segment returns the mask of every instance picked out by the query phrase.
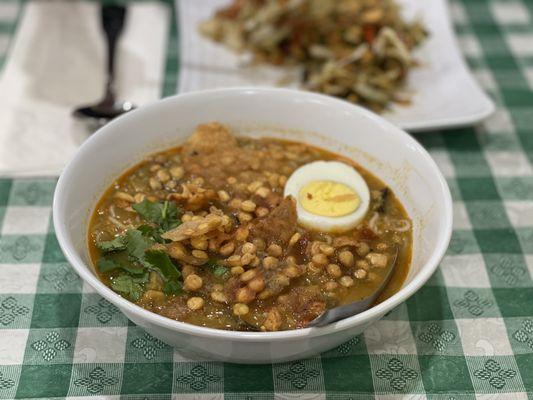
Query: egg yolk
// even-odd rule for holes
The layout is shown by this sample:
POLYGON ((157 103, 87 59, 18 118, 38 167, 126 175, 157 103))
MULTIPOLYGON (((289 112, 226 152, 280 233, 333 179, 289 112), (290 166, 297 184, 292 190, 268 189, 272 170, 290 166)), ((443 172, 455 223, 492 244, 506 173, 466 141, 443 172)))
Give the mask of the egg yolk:
POLYGON ((344 184, 332 181, 312 181, 303 187, 299 192, 299 201, 302 207, 310 213, 321 216, 332 217, 337 217, 344 216, 353 212, 358 208, 361 202, 359 197, 355 191, 344 184))

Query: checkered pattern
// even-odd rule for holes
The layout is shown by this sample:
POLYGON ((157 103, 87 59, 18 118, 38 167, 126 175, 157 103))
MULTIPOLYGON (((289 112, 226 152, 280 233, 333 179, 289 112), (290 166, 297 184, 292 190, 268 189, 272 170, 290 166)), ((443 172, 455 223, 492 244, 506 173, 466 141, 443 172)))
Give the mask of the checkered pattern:
MULTIPOLYGON (((386 399, 533 399, 533 2, 526 0, 456 0, 452 5, 453 16, 465 56, 483 85, 498 103, 497 113, 479 127, 416 136, 439 163, 450 185, 454 200, 455 216, 452 243, 438 271, 416 295, 359 336, 319 357, 280 365, 244 366, 214 362, 196 362, 182 358, 179 354, 131 323, 113 306, 84 285, 67 264, 54 235, 50 214, 55 179, 23 180, 0 179, 0 398, 79 398, 85 395, 108 399, 271 399, 275 398, 386 399)), ((0 4, 0 62, 19 14, 19 2, 2 0, 0 4)), ((171 30, 163 95, 174 91, 178 66, 175 24, 171 30)))

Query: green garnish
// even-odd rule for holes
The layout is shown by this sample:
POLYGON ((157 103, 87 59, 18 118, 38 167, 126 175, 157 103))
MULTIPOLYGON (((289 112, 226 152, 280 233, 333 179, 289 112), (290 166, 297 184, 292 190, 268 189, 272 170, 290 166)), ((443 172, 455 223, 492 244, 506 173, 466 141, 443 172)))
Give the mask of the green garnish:
POLYGON ((166 295, 177 295, 182 294, 183 290, 181 282, 177 281, 170 281, 166 283, 165 284, 163 291, 166 295))
POLYGON ((205 265, 210 268, 212 272, 215 277, 222 277, 228 273, 229 272, 228 268, 219 264, 218 264, 217 260, 213 259, 210 259, 205 265))
POLYGON ((126 235, 127 243, 126 249, 129 255, 135 260, 136 260, 145 266, 145 253, 147 249, 151 247, 154 243, 152 239, 147 237, 143 235, 141 231, 134 229, 126 231, 126 235))
POLYGON ((168 281, 178 281, 181 277, 181 273, 172 262, 169 256, 164 251, 158 250, 148 250, 145 254, 145 262, 149 263, 151 267, 157 268, 163 278, 168 281))
POLYGON ((137 229, 130 229, 123 235, 117 237, 110 241, 103 241, 95 244, 104 253, 113 253, 99 259, 97 263, 98 268, 101 273, 108 273, 118 270, 124 271, 112 278, 111 287, 124 296, 134 301, 138 300, 144 292, 144 284, 148 279, 148 271, 156 271, 165 282, 164 293, 168 295, 176 295, 182 293, 181 273, 173 263, 167 253, 161 250, 149 250, 157 243, 165 244, 165 240, 161 237, 162 233, 178 226, 181 222, 180 218, 181 212, 174 202, 167 201, 163 202, 154 202, 146 199, 141 202, 133 205, 133 209, 149 224, 140 225, 137 229))
POLYGON ((98 268, 101 273, 107 273, 117 269, 121 269, 133 275, 141 275, 145 273, 145 269, 142 267, 135 267, 132 263, 128 263, 116 258, 104 257, 99 259, 97 263, 98 268))
POLYGON ((144 285, 148 280, 148 272, 139 277, 134 277, 130 275, 126 274, 122 274, 116 277, 112 280, 111 285, 112 289, 133 301, 138 301, 144 292, 144 285))
POLYGON ((166 231, 174 228, 181 224, 180 216, 181 212, 174 202, 167 201, 163 202, 153 202, 145 198, 142 202, 133 205, 132 208, 144 219, 159 226, 161 230, 166 231))
POLYGON ((96 243, 96 247, 105 253, 110 252, 118 251, 126 249, 126 241, 124 236, 119 236, 109 241, 104 241, 98 242, 96 243))

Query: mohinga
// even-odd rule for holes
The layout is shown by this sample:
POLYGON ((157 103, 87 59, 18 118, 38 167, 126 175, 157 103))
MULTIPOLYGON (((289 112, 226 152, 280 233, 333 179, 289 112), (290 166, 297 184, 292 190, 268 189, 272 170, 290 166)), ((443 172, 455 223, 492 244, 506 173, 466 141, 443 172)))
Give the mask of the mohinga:
POLYGON ((377 178, 351 160, 325 150, 302 143, 269 138, 254 139, 234 136, 228 128, 217 122, 199 126, 182 146, 151 155, 119 177, 105 193, 97 205, 90 224, 88 240, 92 260, 102 281, 121 296, 150 311, 172 319, 211 328, 245 331, 274 331, 302 328, 327 309, 366 297, 376 289, 390 268, 394 268, 394 276, 379 300, 389 297, 401 287, 411 262, 412 240, 411 221, 392 191, 377 178), (398 256, 394 266, 392 262, 397 251, 398 256))

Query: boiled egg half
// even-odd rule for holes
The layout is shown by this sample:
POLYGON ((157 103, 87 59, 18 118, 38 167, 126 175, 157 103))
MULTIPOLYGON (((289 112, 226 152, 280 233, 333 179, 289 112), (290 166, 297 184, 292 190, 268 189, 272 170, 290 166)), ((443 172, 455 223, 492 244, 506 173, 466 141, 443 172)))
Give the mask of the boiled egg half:
POLYGON ((353 167, 341 162, 333 161, 317 161, 302 166, 295 170, 286 183, 284 191, 285 197, 290 195, 296 199, 298 222, 303 227, 324 232, 339 233, 347 231, 357 226, 363 219, 368 211, 370 200, 369 189, 364 179, 353 167))

